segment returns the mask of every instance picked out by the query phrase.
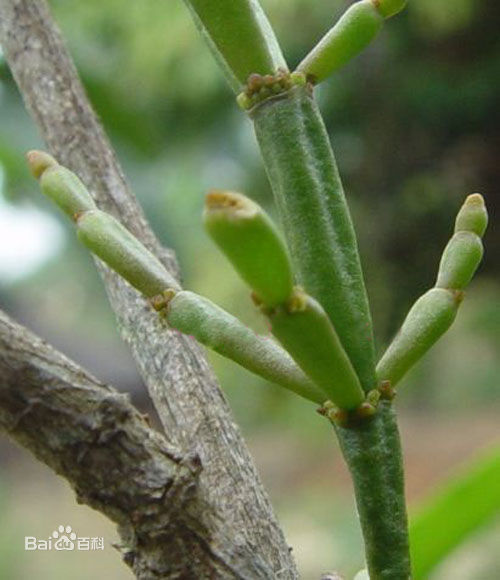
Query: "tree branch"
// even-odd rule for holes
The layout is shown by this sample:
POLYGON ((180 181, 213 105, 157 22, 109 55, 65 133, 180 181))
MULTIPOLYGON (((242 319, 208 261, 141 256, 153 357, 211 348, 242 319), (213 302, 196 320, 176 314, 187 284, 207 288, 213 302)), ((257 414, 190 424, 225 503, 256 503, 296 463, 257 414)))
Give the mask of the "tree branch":
MULTIPOLYGON (((128 343, 157 410, 171 445, 199 456, 202 466, 198 481, 198 497, 207 507, 206 516, 211 526, 211 536, 202 536, 207 549, 214 547, 228 569, 216 577, 281 578, 297 578, 297 573, 282 533, 275 519, 267 496, 261 485, 252 460, 224 399, 198 345, 193 340, 175 333, 167 333, 144 300, 119 277, 99 263, 101 273, 124 340, 128 343)), ((7 60, 27 106, 52 154, 62 163, 80 176, 101 208, 113 214, 160 258, 174 276, 177 268, 172 252, 161 247, 148 225, 140 208, 127 186, 115 156, 88 102, 73 65, 44 0, 0 0, 0 41, 7 60)), ((189 542, 178 536, 175 550, 166 549, 172 559, 190 571, 193 557, 189 542)))
POLYGON ((197 478, 200 465, 197 455, 186 455, 178 448, 171 446, 161 435, 150 428, 145 419, 129 402, 126 396, 99 382, 78 366, 0 311, 0 430, 8 434, 56 472, 67 479, 74 489, 78 500, 100 511, 119 524, 123 543, 122 552, 127 563, 133 567, 139 578, 148 578, 171 568, 172 564, 165 560, 166 551, 158 549, 158 544, 181 536, 202 559, 210 559, 199 539, 205 534, 202 523, 190 515, 196 505, 197 478))

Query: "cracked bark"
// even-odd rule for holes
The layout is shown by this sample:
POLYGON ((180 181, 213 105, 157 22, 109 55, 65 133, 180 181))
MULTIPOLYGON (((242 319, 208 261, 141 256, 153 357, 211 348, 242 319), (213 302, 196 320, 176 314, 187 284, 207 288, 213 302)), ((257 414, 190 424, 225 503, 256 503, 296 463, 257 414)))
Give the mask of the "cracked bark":
MULTIPOLYGON (((191 339, 175 333, 168 333, 142 298, 119 277, 97 261, 123 339, 128 343, 165 430, 167 445, 180 450, 183 457, 198 457, 201 465, 196 481, 196 494, 189 504, 196 530, 198 551, 193 551, 192 535, 162 533, 155 549, 147 552, 143 575, 136 569, 139 578, 297 578, 296 568, 248 451, 225 400, 199 346, 191 339)), ((146 221, 143 212, 129 189, 114 153, 88 102, 74 66, 44 0, 0 0, 0 41, 8 63, 28 109, 50 151, 58 160, 80 176, 102 209, 113 214, 159 257, 172 274, 178 279, 178 268, 172 251, 161 247, 146 221)), ((174 519, 185 515, 177 513, 164 515, 174 519)), ((43 404, 30 408, 48 411, 43 404)))

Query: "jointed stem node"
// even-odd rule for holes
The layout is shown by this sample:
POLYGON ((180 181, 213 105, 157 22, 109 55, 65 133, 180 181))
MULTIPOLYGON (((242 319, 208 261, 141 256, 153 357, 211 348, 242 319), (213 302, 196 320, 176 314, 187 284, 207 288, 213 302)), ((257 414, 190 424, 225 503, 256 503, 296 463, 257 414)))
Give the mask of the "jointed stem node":
POLYGON ((258 104, 270 98, 280 96, 286 93, 295 86, 307 86, 311 92, 313 87, 304 73, 297 71, 291 73, 283 69, 279 69, 274 75, 267 75, 251 74, 248 78, 245 88, 237 97, 237 104, 244 110, 249 110, 258 104))

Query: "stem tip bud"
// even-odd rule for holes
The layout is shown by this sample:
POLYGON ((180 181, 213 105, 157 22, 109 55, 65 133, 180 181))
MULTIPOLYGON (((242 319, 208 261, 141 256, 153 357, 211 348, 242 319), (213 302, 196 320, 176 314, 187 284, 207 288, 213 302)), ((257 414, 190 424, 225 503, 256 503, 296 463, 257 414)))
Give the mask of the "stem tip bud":
POLYGON ((58 165, 57 161, 52 156, 45 152, 37 150, 32 150, 28 152, 27 151, 26 156, 28 166, 32 174, 36 179, 39 179, 48 167, 54 167, 58 165))

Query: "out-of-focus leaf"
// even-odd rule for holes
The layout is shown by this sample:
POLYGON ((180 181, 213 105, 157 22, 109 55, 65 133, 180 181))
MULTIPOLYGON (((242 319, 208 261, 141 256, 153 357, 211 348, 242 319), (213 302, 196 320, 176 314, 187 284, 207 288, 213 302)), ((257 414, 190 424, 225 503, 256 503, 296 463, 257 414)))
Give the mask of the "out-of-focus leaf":
POLYGON ((485 454, 469 463, 462 472, 448 482, 429 498, 410 521, 410 541, 414 580, 428 579, 430 571, 466 538, 470 534, 482 526, 500 512, 500 446, 497 444, 485 454))

